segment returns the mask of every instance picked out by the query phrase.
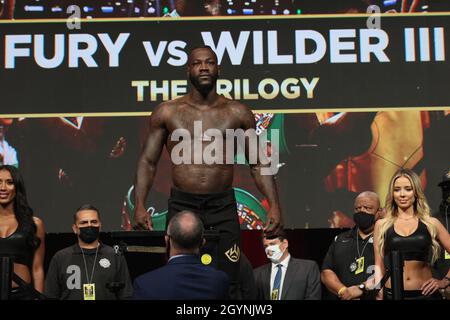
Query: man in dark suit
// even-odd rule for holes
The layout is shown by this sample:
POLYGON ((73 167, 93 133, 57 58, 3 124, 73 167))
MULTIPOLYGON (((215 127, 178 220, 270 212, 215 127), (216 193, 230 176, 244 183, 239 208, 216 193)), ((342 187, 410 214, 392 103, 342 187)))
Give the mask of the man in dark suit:
POLYGON ((165 238, 167 249, 170 257, 167 265, 142 275, 135 279, 134 284, 134 291, 133 298, 139 300, 148 299, 173 300, 186 299, 196 300, 211 299, 229 299, 229 278, 224 272, 202 264, 199 256, 200 248, 204 243, 204 239, 203 235, 204 229, 202 222, 195 213, 188 211, 181 211, 170 220, 165 238))
POLYGON ((297 259, 290 256, 288 249, 289 244, 285 232, 281 230, 271 237, 263 237, 263 244, 268 258, 271 262, 258 268, 254 271, 258 300, 321 300, 321 292, 320 273, 317 263, 311 260, 297 259))

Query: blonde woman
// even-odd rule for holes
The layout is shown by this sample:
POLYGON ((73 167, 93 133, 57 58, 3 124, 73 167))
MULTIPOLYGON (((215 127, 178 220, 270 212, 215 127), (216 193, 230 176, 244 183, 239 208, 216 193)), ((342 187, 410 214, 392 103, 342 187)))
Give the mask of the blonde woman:
MULTIPOLYGON (((430 264, 435 262, 439 255, 440 245, 449 252, 450 248, 450 236, 444 226, 436 219, 430 216, 430 209, 424 196, 419 177, 412 171, 408 169, 401 169, 395 173, 390 182, 389 189, 386 200, 386 217, 376 222, 374 234, 374 245, 376 272, 375 278, 377 283, 384 276, 385 266, 390 252, 396 250, 402 253, 404 260, 403 280, 404 286, 403 299, 440 299, 439 289, 443 289, 449 285, 449 274, 441 280, 433 279, 430 264)), ((392 299, 391 281, 389 278, 385 285, 384 292, 380 291, 379 298, 392 299)))

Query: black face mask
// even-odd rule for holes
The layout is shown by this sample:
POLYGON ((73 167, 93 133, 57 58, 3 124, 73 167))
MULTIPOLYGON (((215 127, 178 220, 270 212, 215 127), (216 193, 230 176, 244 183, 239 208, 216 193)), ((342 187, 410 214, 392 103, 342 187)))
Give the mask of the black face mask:
POLYGON ((364 231, 369 229, 374 225, 375 221, 375 217, 374 215, 363 212, 358 212, 354 213, 353 219, 356 225, 360 230, 364 231))
POLYGON ((85 227, 79 228, 80 232, 79 237, 82 241, 88 244, 92 243, 93 242, 98 239, 99 233, 99 227, 91 226, 89 227, 85 227))

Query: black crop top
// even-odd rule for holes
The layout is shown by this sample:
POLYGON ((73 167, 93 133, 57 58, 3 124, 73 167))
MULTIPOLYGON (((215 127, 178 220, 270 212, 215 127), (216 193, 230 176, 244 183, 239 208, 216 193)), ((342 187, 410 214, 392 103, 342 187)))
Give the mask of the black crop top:
POLYGON ((404 260, 408 260, 423 261, 427 262, 429 258, 429 254, 432 242, 430 234, 426 226, 423 222, 419 220, 418 226, 414 233, 410 235, 405 237, 397 234, 394 229, 394 226, 391 226, 387 231, 385 239, 385 257, 391 251, 399 251, 403 253, 404 260))
POLYGON ((0 237, 0 255, 14 256, 14 263, 22 264, 27 266, 31 268, 34 251, 28 243, 27 238, 27 234, 19 225, 15 232, 9 236, 4 238, 0 237))

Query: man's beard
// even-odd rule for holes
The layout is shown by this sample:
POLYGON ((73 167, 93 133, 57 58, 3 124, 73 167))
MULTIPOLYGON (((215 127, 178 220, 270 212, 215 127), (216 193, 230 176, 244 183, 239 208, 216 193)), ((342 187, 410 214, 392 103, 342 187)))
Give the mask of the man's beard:
POLYGON ((189 77, 190 81, 195 88, 205 97, 209 94, 209 93, 214 87, 216 83, 218 78, 218 74, 214 74, 216 75, 211 75, 211 82, 206 84, 202 84, 200 83, 198 78, 194 77, 191 74, 189 77))

